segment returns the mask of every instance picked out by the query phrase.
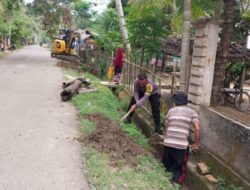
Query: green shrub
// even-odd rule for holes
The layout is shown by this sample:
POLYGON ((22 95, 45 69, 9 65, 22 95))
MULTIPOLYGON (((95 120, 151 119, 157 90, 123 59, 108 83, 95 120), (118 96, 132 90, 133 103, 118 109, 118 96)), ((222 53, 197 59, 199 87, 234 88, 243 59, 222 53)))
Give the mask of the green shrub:
POLYGON ((218 181, 216 185, 216 190, 243 190, 243 188, 241 187, 235 187, 234 185, 230 184, 227 183, 225 179, 221 178, 218 178, 218 181))

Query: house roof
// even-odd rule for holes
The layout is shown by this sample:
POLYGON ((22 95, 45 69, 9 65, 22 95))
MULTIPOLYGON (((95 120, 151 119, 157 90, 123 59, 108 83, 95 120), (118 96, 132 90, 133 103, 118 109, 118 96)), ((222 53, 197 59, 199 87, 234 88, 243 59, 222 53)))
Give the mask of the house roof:
MULTIPOLYGON (((250 59, 250 50, 246 49, 245 47, 233 42, 230 45, 229 50, 228 61, 231 62, 249 61, 250 59)), ((165 45, 163 49, 163 51, 165 54, 177 57, 181 57, 181 42, 182 44, 181 38, 172 37, 167 39, 164 41, 165 45)), ((194 40, 192 38, 190 41, 190 54, 192 55, 193 48, 193 44, 194 40)))

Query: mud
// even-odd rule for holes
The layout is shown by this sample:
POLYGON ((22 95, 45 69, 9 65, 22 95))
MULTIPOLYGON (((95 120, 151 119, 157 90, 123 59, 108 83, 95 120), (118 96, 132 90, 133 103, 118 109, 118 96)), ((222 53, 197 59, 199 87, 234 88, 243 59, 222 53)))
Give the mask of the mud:
POLYGON ((92 145, 96 149, 100 151, 109 155, 111 161, 109 165, 116 166, 121 165, 125 165, 136 166, 137 163, 135 158, 139 155, 151 155, 151 153, 145 150, 139 145, 133 142, 131 138, 121 130, 118 122, 112 121, 100 113, 88 115, 88 119, 96 123, 98 127, 86 140, 87 143, 92 145))

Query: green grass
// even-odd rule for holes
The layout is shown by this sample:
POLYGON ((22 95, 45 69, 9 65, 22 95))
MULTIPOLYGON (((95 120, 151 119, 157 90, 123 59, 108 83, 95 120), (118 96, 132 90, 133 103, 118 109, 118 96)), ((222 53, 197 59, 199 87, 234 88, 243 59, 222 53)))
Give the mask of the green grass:
POLYGON ((148 150, 152 150, 152 146, 148 143, 148 139, 144 136, 140 130, 138 130, 134 123, 130 124, 121 124, 121 129, 126 133, 137 143, 141 145, 146 149, 148 150))
POLYGON ((159 189, 171 189, 166 187, 170 186, 169 185, 169 181, 165 179, 171 178, 170 177, 170 174, 165 172, 165 170, 161 164, 155 159, 151 157, 140 156, 139 158, 138 156, 138 165, 136 169, 137 172, 144 175, 146 181, 150 181, 151 182, 151 186, 155 187, 159 189))
POLYGON ((243 188, 241 187, 237 187, 233 185, 228 183, 224 178, 218 178, 218 183, 216 185, 216 189, 219 190, 243 190, 243 188))
POLYGON ((81 131, 84 137, 88 136, 89 135, 94 131, 96 127, 94 123, 86 119, 81 119, 81 124, 82 128, 81 126, 81 131))
POLYGON ((127 109, 129 104, 128 101, 129 103, 129 98, 127 97, 122 97, 121 101, 120 102, 120 106, 122 110, 126 112, 127 109))
POLYGON ((84 154, 86 159, 85 161, 85 165, 87 169, 87 172, 90 177, 90 179, 94 185, 97 190, 109 190, 113 189, 122 190, 171 190, 172 188, 169 183, 169 177, 167 173, 163 169, 162 165, 153 158, 149 157, 138 157, 139 164, 136 168, 124 167, 115 169, 111 169, 108 165, 108 156, 95 150, 95 149, 86 146, 84 154))
POLYGON ((100 81, 94 77, 90 75, 86 74, 83 75, 88 78, 89 78, 91 82, 91 86, 97 88, 98 92, 80 94, 74 97, 73 99, 73 103, 75 104, 79 111, 81 115, 84 115, 96 113, 102 113, 106 116, 114 120, 118 120, 121 116, 121 113, 118 112, 119 107, 119 103, 116 96, 114 95, 110 89, 100 84, 100 81))
POLYGON ((75 78, 79 76, 79 73, 76 71, 72 69, 65 69, 63 70, 64 74, 64 79, 67 80, 72 80, 70 79, 75 78))
MULTIPOLYGON (((171 189, 171 185, 169 183, 169 177, 161 163, 152 157, 138 156, 138 166, 134 168, 128 166, 124 167, 118 167, 114 168, 109 165, 109 158, 107 154, 101 153, 94 149, 86 145, 84 149, 84 162, 88 177, 97 190, 148 190, 166 190, 171 189)), ((84 77, 89 78, 91 82, 91 86, 98 89, 98 92, 80 94, 74 97, 72 101, 79 111, 82 126, 81 131, 85 137, 91 134, 97 126, 93 122, 89 121, 87 115, 95 113, 102 113, 110 119, 118 121, 125 113, 117 110, 121 110, 121 104, 119 103, 117 98, 110 89, 100 84, 100 80, 89 74, 84 74, 84 77)), ((145 148, 149 149, 151 148, 146 137, 138 130, 134 124, 124 125, 126 124, 121 124, 121 129, 131 137, 136 143, 140 144, 145 148)))

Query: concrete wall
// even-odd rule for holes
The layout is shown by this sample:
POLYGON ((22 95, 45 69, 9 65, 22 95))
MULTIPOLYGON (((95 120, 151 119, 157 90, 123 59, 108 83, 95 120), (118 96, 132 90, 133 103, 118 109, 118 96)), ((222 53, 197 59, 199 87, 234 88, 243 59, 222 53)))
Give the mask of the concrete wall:
POLYGON ((246 126, 227 117, 209 108, 201 106, 199 112, 199 114, 202 128, 201 145, 209 151, 214 155, 218 157, 228 166, 234 169, 238 173, 242 175, 250 183, 250 127, 246 126))

